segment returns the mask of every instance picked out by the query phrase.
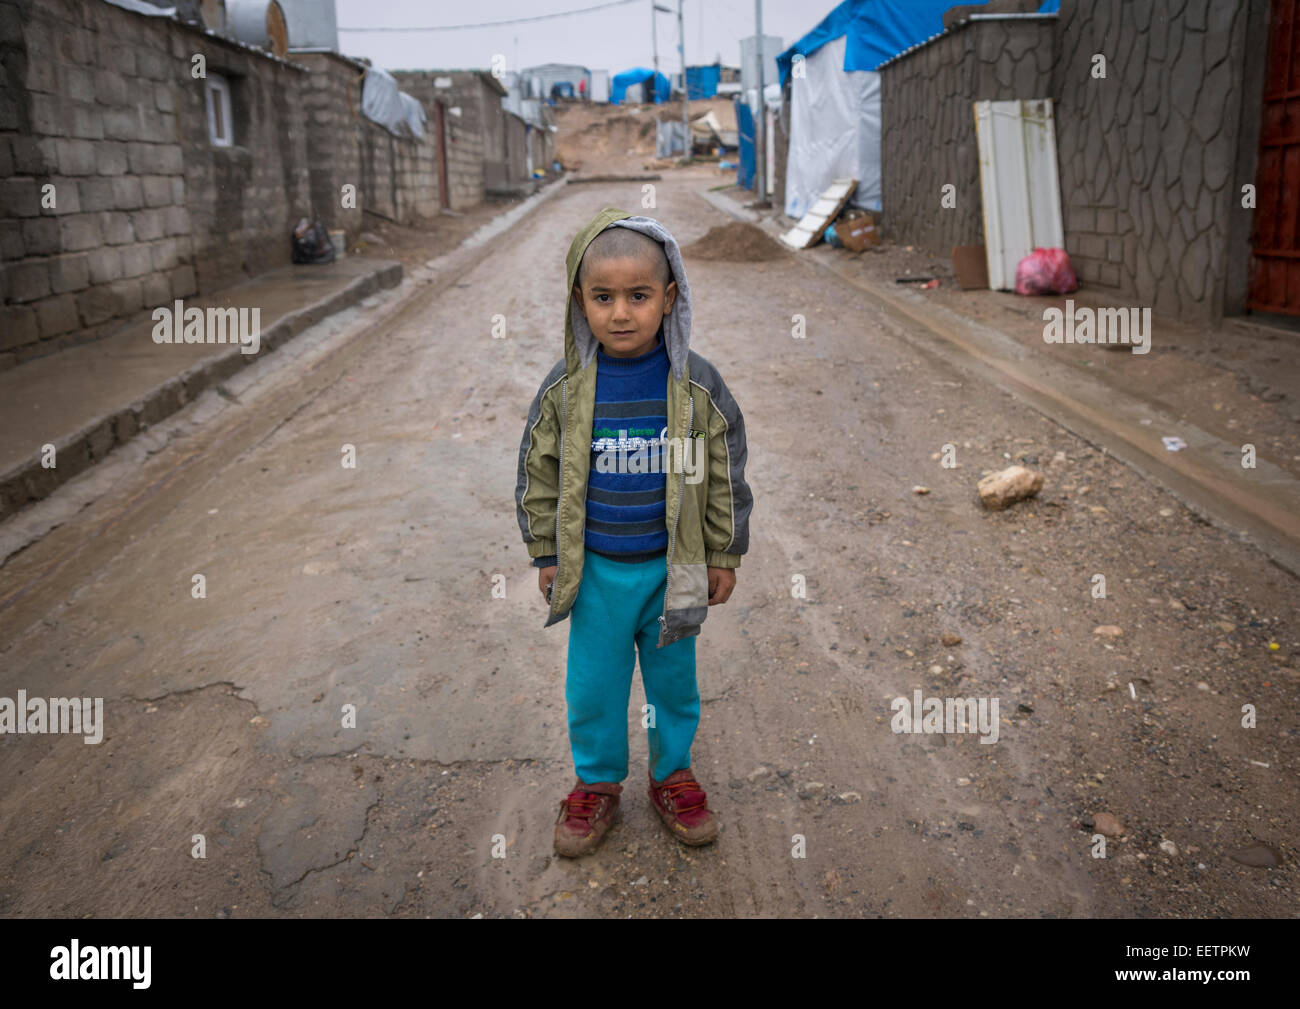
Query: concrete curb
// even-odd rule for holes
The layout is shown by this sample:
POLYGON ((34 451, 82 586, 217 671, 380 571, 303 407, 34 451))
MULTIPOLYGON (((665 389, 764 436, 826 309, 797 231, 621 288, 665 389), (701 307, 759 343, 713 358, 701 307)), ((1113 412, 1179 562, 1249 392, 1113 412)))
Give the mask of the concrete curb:
POLYGON ((20 463, 0 474, 0 522, 36 501, 48 497, 54 490, 103 459, 115 447, 129 441, 150 425, 155 424, 196 399, 201 393, 227 379, 323 319, 353 305, 381 289, 397 287, 404 273, 400 262, 385 262, 364 276, 356 278, 334 294, 282 316, 262 333, 258 354, 244 354, 237 344, 225 352, 214 354, 150 390, 145 395, 126 406, 91 421, 77 431, 54 442, 59 465, 51 470, 41 466, 39 457, 20 463))

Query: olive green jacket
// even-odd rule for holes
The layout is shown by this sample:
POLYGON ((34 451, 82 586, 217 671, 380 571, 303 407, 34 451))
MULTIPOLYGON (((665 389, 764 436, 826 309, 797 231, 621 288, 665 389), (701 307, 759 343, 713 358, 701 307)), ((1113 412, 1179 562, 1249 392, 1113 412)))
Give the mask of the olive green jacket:
POLYGON ((519 453, 516 498, 519 524, 530 558, 557 556, 557 566, 546 627, 567 618, 576 598, 583 574, 586 491, 590 465, 598 344, 572 294, 579 265, 590 241, 608 226, 630 227, 661 242, 678 288, 673 310, 663 317, 663 338, 671 368, 667 384, 669 456, 675 461, 666 476, 666 512, 669 540, 665 562, 667 581, 658 648, 698 633, 708 611, 708 566, 736 568, 748 547, 748 522, 753 498, 744 478, 747 448, 742 414, 716 369, 701 356, 689 350, 691 302, 680 250, 670 233, 655 220, 604 208, 572 242, 567 258, 565 357, 548 373, 530 407, 519 453))

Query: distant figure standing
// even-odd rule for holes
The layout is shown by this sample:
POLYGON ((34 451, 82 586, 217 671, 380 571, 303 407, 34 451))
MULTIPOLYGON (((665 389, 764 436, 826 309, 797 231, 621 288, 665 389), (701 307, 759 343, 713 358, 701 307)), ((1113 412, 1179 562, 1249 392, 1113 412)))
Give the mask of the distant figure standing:
POLYGON ((578 86, 578 96, 580 100, 585 100, 586 94, 585 79, 580 79, 578 86))

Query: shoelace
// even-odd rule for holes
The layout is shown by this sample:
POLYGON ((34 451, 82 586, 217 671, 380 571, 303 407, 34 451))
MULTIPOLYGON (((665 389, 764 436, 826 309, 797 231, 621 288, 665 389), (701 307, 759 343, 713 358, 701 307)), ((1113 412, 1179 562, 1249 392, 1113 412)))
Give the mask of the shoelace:
POLYGON ((662 790, 666 800, 672 799, 675 804, 676 799, 686 791, 693 791, 701 794, 702 801, 694 805, 683 807, 673 806, 673 810, 677 815, 705 807, 706 801, 703 791, 697 782, 693 780, 681 781, 662 790))
POLYGON ((590 820, 595 813, 601 798, 599 793, 576 791, 566 799, 567 805, 568 819, 590 820))

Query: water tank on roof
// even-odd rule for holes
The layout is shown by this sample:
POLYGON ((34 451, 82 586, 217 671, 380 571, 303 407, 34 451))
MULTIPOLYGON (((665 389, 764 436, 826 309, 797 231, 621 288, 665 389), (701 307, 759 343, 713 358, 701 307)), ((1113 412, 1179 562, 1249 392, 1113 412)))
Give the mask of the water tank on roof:
POLYGON ((315 51, 326 50, 335 52, 339 51, 336 7, 335 0, 278 0, 284 12, 293 51, 315 51))
POLYGON ((225 0, 227 30, 237 41, 264 49, 283 59, 287 54, 289 38, 284 12, 277 0, 225 0))

